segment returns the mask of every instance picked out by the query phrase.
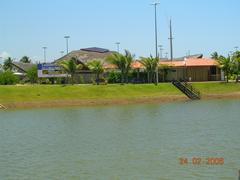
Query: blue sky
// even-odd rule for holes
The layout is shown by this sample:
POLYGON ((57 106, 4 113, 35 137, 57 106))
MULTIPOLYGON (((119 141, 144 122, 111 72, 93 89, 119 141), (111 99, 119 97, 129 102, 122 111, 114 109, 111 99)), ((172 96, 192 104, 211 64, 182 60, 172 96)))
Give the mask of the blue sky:
MULTIPOLYGON (((64 37, 66 34, 71 36, 69 44, 70 50, 75 50, 87 47, 101 47, 116 50, 115 42, 119 41, 121 50, 128 49, 137 56, 147 56, 154 53, 154 14, 153 7, 149 5, 154 1, 148 0, 94 0, 88 1, 75 0, 0 0, 0 55, 5 56, 8 54, 17 59, 25 55, 29 56, 35 61, 43 60, 43 52, 42 47, 47 45, 47 57, 48 61, 55 59, 60 57, 60 51, 66 50, 64 37)), ((240 46, 240 25, 239 21, 240 13, 238 9, 240 6, 240 0, 221 0, 217 1, 203 0, 161 0, 158 10, 158 27, 159 43, 164 46, 165 51, 169 52, 169 25, 168 21, 172 16, 174 39, 174 57, 184 56, 190 50, 191 54, 202 53, 206 56, 215 51, 225 55, 234 49, 235 46, 240 46)))

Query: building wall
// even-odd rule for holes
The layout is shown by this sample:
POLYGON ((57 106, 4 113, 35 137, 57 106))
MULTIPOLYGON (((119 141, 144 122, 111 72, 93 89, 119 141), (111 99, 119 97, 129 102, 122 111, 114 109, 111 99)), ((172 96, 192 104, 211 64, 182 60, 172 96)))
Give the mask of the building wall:
POLYGON ((217 66, 216 69, 216 74, 211 74, 211 67, 190 67, 184 68, 186 67, 181 67, 179 68, 174 68, 171 70, 169 72, 167 76, 166 81, 179 80, 183 80, 185 79, 193 81, 220 81, 221 79, 221 71, 217 66))

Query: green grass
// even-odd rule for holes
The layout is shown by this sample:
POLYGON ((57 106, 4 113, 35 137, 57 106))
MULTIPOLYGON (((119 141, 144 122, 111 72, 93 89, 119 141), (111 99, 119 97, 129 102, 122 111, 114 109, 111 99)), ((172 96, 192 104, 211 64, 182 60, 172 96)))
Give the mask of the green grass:
MULTIPOLYGON (((153 97, 164 97, 174 95, 182 95, 172 84, 168 83, 164 83, 157 86, 153 85, 108 85, 104 86, 84 85, 65 86, 65 87, 58 85, 49 85, 9 86, 0 86, 0 104, 19 102, 44 102, 58 100, 80 100, 103 99, 117 100, 120 99, 131 99, 153 97)), ((203 95, 212 94, 223 94, 240 92, 240 84, 230 83, 229 84, 223 83, 194 83, 194 87, 196 87, 203 95)))

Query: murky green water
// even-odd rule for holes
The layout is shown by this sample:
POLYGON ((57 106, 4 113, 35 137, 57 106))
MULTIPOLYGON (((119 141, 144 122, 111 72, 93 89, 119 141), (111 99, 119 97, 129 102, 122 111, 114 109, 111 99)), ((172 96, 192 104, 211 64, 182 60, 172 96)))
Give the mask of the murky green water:
POLYGON ((148 105, 86 108, 39 110, 13 111, 0 112, 0 179, 98 179, 148 179, 177 180, 199 179, 214 180, 237 180, 240 164, 240 101, 198 101, 163 105, 148 105), (205 159, 209 157, 221 157, 225 159, 225 165, 191 165, 179 165, 179 159, 183 157, 199 157, 205 159))

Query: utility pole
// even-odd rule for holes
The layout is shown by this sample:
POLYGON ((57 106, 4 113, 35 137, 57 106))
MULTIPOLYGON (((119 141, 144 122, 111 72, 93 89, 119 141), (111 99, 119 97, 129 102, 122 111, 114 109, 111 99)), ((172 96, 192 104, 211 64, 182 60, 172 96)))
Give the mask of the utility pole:
MULTIPOLYGON (((157 6, 161 3, 154 3, 150 5, 154 6, 155 14, 155 45, 156 57, 156 61, 159 57, 158 56, 158 37, 157 32, 158 34, 157 23, 157 6)), ((156 84, 157 86, 159 81, 158 72, 158 65, 157 63, 156 72, 156 84)))
POLYGON ((61 57, 63 57, 64 53, 64 51, 60 51, 61 57))
POLYGON ((168 52, 165 53, 165 58, 168 59, 168 52))
POLYGON ((117 52, 120 53, 120 42, 116 42, 115 44, 117 45, 117 52))
POLYGON ((172 29, 172 21, 170 18, 170 39, 169 37, 170 43, 170 56, 172 62, 173 60, 173 42, 172 29))
POLYGON ((44 63, 46 63, 46 51, 47 47, 43 47, 44 55, 44 63))
POLYGON ((159 47, 160 58, 162 58, 162 56, 163 50, 164 50, 162 45, 157 46, 159 47))
POLYGON ((68 41, 70 37, 71 36, 64 36, 64 37, 66 40, 66 52, 68 55, 69 52, 68 41))

